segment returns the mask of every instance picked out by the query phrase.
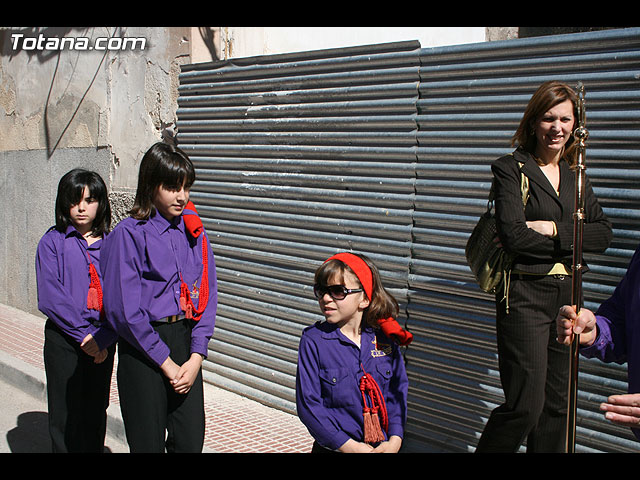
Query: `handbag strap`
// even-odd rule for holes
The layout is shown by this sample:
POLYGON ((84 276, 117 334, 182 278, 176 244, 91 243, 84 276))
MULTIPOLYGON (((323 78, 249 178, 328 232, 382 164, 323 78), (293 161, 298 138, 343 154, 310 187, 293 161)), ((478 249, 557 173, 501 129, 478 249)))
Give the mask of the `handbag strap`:
MULTIPOLYGON (((529 196, 529 180, 527 176, 521 171, 520 173, 521 177, 521 195, 524 208, 528 202, 529 196)), ((524 162, 518 162, 520 169, 523 169, 524 162)))
MULTIPOLYGON (((522 202, 523 202, 523 207, 525 207, 528 201, 529 197, 529 179, 521 170, 520 174, 521 178, 520 186, 522 202)), ((492 182, 488 198, 487 211, 488 212, 492 211, 495 197, 494 182, 492 179, 492 182)), ((517 161, 520 169, 523 169, 524 162, 517 161)))
MULTIPOLYGON (((526 205, 529 198, 529 178, 521 171, 525 162, 518 161, 520 172, 521 180, 520 184, 521 196, 523 204, 523 209, 526 205)), ((508 315, 509 311, 509 296, 510 284, 511 270, 510 267, 507 271, 503 272, 504 277, 503 286, 503 291, 504 295, 503 300, 505 300, 505 310, 508 315)), ((489 212, 493 206, 494 194, 495 196, 493 179, 489 195, 488 208, 487 212, 489 212)))

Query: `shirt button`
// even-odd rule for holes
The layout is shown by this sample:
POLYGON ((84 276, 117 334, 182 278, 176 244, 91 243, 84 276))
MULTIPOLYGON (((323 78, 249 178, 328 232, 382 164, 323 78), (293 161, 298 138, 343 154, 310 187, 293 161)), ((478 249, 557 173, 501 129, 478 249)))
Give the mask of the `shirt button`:
POLYGON ((337 383, 337 380, 334 376, 332 379, 332 383, 335 383, 333 384, 337 383))

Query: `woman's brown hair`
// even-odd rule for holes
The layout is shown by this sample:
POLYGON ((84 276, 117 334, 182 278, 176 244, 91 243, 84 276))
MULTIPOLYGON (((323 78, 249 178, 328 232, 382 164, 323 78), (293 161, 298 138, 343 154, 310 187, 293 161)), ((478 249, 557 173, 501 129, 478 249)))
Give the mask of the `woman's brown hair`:
MULTIPOLYGON (((537 142, 534 131, 535 124, 543 114, 555 106, 567 100, 572 101, 574 118, 577 122, 578 116, 577 107, 578 103, 578 99, 577 95, 573 89, 565 83, 558 81, 549 81, 540 85, 531 98, 525 110, 524 114, 518 127, 512 138, 512 146, 519 146, 528 152, 534 154, 537 142)), ((576 143, 572 134, 565 146, 565 150, 563 156, 571 166, 576 163, 576 143)))

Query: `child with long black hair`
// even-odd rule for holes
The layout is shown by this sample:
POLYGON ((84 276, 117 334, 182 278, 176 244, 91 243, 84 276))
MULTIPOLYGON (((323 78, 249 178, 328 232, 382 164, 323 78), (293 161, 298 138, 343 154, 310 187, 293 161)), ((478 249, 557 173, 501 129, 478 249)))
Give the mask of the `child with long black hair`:
POLYGON ((397 323, 398 303, 383 286, 376 266, 365 256, 345 252, 332 256, 315 273, 314 293, 325 319, 305 329, 300 339, 296 392, 297 414, 315 440, 312 453, 343 452, 398 452, 401 446, 405 427, 408 384, 403 358, 397 345, 408 345, 414 337, 397 323))
POLYGON ((118 389, 126 436, 131 452, 201 452, 204 442, 204 404, 201 365, 208 352, 208 342, 213 333, 217 303, 217 284, 214 258, 209 241, 194 206, 189 200, 189 191, 196 177, 192 162, 180 148, 164 143, 156 143, 144 155, 140 165, 137 191, 131 215, 116 226, 105 242, 102 255, 105 290, 104 302, 108 322, 120 336, 118 347, 118 389))
POLYGON ((53 452, 88 452, 99 453, 103 451, 116 335, 105 322, 101 301, 100 253, 103 239, 110 229, 111 213, 105 182, 97 173, 81 169, 74 169, 63 176, 59 182, 55 207, 56 224, 45 233, 38 245, 36 255, 36 272, 39 310, 48 317, 45 325, 44 360, 47 383, 49 429, 53 452))

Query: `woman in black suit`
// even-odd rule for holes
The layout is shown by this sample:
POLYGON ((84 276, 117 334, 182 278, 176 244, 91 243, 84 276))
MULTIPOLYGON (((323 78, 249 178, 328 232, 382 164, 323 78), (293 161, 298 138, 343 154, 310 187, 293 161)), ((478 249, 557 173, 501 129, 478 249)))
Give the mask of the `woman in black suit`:
MULTIPOLYGON (((556 343, 555 318, 560 307, 571 302, 571 278, 575 176, 570 166, 576 162, 576 143, 573 137, 577 116, 577 97, 574 91, 564 83, 552 81, 541 85, 531 99, 513 139, 513 144, 519 146, 513 153, 499 158, 492 164, 498 236, 505 249, 517 255, 511 274, 508 295, 504 295, 501 288, 496 295, 496 328, 500 375, 506 401, 492 412, 475 452, 515 452, 526 439, 528 452, 562 452, 565 448, 569 363, 569 347, 556 343), (529 198, 523 211, 521 189, 521 172, 529 179, 529 198)), ((613 238, 611 224, 603 212, 587 178, 585 189, 585 213, 583 243, 583 252, 604 252, 613 238)))

